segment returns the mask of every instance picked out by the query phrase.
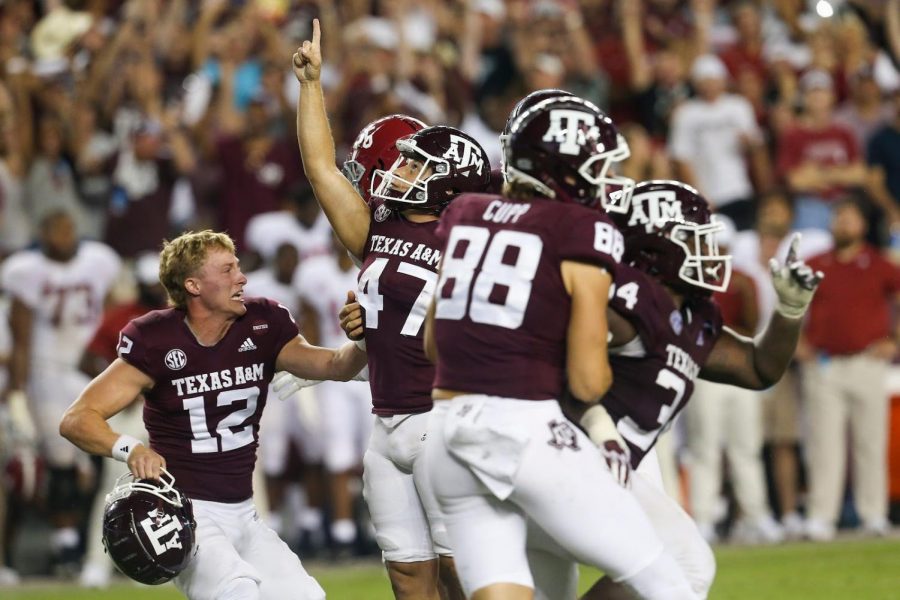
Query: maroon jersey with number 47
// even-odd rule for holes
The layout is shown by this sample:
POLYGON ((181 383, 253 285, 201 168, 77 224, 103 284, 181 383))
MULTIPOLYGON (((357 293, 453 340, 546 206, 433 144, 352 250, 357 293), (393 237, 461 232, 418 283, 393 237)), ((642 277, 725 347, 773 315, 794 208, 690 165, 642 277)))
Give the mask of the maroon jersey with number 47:
POLYGON ((255 462, 260 418, 266 401, 268 385, 274 375, 276 359, 283 347, 298 336, 298 328, 288 310, 275 302, 264 298, 246 299, 246 313, 234 321, 223 338, 210 348, 200 345, 186 324, 184 311, 175 309, 153 311, 130 322, 120 333, 118 352, 120 358, 154 379, 154 387, 145 393, 144 422, 149 435, 151 448, 163 456, 179 487, 189 498, 228 503, 239 502, 252 497, 252 474, 255 462))
POLYGON ((566 341, 571 301, 563 283, 560 266, 566 260, 590 263, 614 273, 624 249, 623 237, 603 213, 575 204, 543 199, 512 201, 496 195, 470 194, 458 197, 444 212, 437 232, 445 241, 441 271, 436 297, 435 332, 439 357, 435 387, 460 391, 531 400, 559 399, 562 390, 565 371, 566 341))
POLYGON ((623 264, 617 271, 609 307, 631 322, 639 335, 630 343, 610 350, 609 360, 613 373, 613 385, 601 401, 617 425, 617 429, 630 447, 632 464, 635 468, 656 442, 659 435, 668 428, 693 394, 695 381, 722 331, 722 320, 719 308, 712 300, 704 298, 689 300, 680 310, 661 283, 639 270, 623 264))
POLYGON ((440 260, 440 245, 435 235, 438 222, 414 223, 381 204, 373 212, 358 282, 357 298, 364 311, 365 335, 368 356, 369 378, 373 401, 373 413, 384 416, 427 412, 432 407, 431 392, 435 369, 424 355, 423 340, 424 319, 437 282, 437 267, 440 260))

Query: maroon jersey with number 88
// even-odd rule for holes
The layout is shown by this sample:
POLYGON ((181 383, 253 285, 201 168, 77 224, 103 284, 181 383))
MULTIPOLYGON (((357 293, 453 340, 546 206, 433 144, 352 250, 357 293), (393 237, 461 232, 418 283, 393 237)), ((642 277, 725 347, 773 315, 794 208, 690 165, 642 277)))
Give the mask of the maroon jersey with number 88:
POLYGON ((565 373, 566 338, 572 301, 562 281, 560 264, 567 260, 596 264, 613 274, 624 249, 623 237, 603 213, 575 204, 543 199, 520 202, 494 195, 473 194, 460 196, 444 211, 437 234, 446 240, 436 298, 435 331, 439 357, 435 387, 452 390, 531 400, 559 399, 565 373))

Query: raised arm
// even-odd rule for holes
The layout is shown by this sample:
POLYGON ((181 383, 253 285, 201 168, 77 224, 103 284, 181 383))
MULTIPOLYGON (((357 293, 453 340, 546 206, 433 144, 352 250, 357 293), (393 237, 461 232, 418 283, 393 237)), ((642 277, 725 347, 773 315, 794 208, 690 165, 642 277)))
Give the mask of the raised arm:
POLYGON ((341 173, 336 165, 334 143, 329 126, 320 79, 322 62, 320 44, 320 22, 316 18, 313 22, 313 41, 304 41, 293 57, 293 70, 300 84, 297 111, 297 135, 305 173, 323 210, 343 245, 357 258, 362 259, 370 222, 369 208, 347 179, 341 173))
POLYGON ((742 336, 727 328, 719 338, 699 375, 704 379, 751 389, 763 389, 773 385, 780 379, 793 357, 801 331, 803 317, 818 285, 822 278, 822 273, 812 271, 803 261, 797 259, 797 249, 800 234, 795 234, 785 264, 780 266, 774 259, 771 265, 773 281, 778 297, 777 306, 764 332, 755 339, 742 336))

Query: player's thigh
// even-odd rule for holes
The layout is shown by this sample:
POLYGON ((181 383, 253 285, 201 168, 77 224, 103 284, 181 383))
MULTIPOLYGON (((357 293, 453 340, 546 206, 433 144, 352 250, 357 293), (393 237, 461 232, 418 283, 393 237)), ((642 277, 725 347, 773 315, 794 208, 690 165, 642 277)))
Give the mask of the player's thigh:
POLYGON ((375 531, 377 541, 385 560, 395 562, 416 562, 435 558, 428 522, 416 488, 412 472, 402 470, 386 455, 389 445, 387 429, 377 422, 370 445, 364 457, 363 491, 375 531))
POLYGON ((202 511, 195 510, 195 519, 197 523, 195 542, 196 552, 185 570, 173 580, 177 588, 190 600, 216 600, 220 594, 232 581, 242 578, 250 579, 258 583, 262 580, 258 570, 241 557, 231 540, 214 520, 204 515, 202 511))
POLYGON ((556 541, 532 521, 528 522, 527 555, 534 582, 535 600, 545 600, 568 599, 576 598, 578 582, 578 567, 576 561, 562 549, 556 541))
POLYGON ((449 497, 443 505, 449 540, 454 552, 454 559, 459 579, 468 598, 477 590, 492 584, 511 583, 529 587, 534 587, 526 551, 527 524, 525 515, 512 503, 498 500, 485 489, 481 494, 449 497))
POLYGON ((692 588, 701 598, 705 598, 714 580, 716 568, 714 555, 708 543, 704 540, 692 518, 669 496, 661 488, 649 481, 640 473, 634 473, 632 481, 632 492, 661 540, 666 552, 671 555, 682 569, 692 588))
POLYGON ((299 559, 271 528, 267 527, 259 518, 255 518, 245 526, 241 547, 241 555, 260 575, 260 600, 281 600, 287 598, 298 600, 319 600, 325 598, 325 593, 317 581, 308 574, 299 559))
POLYGON ((571 428, 572 444, 561 447, 552 443, 557 440, 549 422, 531 422, 530 442, 522 457, 511 498, 531 518, 579 562, 601 568, 615 580, 625 578, 648 566, 662 551, 662 543, 633 495, 615 482, 599 451, 579 429, 571 428))

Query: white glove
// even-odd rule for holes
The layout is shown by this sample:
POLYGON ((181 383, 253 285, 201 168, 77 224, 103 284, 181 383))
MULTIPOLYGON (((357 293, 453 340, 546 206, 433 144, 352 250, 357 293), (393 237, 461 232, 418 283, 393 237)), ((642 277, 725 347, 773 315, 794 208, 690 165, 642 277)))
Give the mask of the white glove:
POLYGON ((280 400, 286 401, 302 389, 319 384, 322 380, 313 380, 297 377, 286 371, 281 371, 276 373, 272 381, 273 388, 280 400))
POLYGON ((37 434, 35 426, 28 407, 27 397, 24 391, 19 390, 15 390, 8 393, 7 398, 7 408, 10 424, 13 431, 20 441, 30 444, 36 442, 37 434))
POLYGON ((780 265, 775 258, 770 259, 769 267, 771 271, 773 284, 778 298, 776 309, 782 316, 793 319, 798 319, 804 316, 816 290, 824 275, 821 271, 814 271, 803 261, 797 257, 797 251, 801 237, 801 233, 795 233, 791 241, 788 253, 784 264, 780 265))
POLYGON ((600 403, 588 409, 582 417, 580 422, 590 438, 599 448, 613 476, 619 484, 626 488, 630 487, 630 476, 631 472, 630 453, 627 445, 617 430, 615 424, 605 408, 600 403))

